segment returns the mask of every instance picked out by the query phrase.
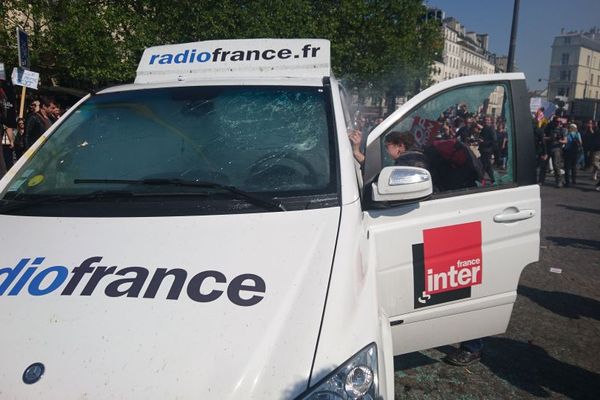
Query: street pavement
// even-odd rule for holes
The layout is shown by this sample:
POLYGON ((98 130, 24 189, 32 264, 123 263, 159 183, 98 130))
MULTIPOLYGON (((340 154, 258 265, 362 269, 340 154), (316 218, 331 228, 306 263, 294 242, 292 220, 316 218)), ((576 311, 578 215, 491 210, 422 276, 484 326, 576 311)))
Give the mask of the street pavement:
MULTIPOLYGON (((557 189, 549 185, 542 187, 542 223, 540 261, 526 267, 521 276, 517 299, 506 334, 486 338, 482 361, 466 367, 457 367, 446 364, 441 360, 453 347, 447 346, 395 357, 396 399, 600 399, 600 192, 595 191, 590 172, 581 172, 577 184, 568 188, 557 189)), ((547 182, 554 181, 550 176, 547 182)))

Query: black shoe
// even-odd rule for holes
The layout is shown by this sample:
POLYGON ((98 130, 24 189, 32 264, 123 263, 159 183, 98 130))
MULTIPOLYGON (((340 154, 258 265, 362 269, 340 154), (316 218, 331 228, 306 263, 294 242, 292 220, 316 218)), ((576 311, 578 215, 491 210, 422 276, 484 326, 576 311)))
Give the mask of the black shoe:
POLYGON ((452 365, 459 366, 465 366, 470 364, 481 359, 481 351, 473 352, 468 351, 465 349, 459 348, 444 358, 444 361, 452 365))

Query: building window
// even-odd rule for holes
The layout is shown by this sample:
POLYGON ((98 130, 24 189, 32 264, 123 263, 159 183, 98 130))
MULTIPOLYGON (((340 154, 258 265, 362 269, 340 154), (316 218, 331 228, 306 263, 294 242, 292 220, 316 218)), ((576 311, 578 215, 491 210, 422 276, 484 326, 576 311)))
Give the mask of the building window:
POLYGON ((566 65, 569 64, 569 53, 563 53, 561 59, 561 63, 562 65, 566 65))
POLYGON ((564 96, 568 97, 569 95, 570 89, 569 87, 563 88, 565 87, 559 87, 557 90, 557 95, 560 96, 564 96))
POLYGON ((561 70, 560 73, 560 80, 563 81, 570 81, 571 71, 569 70, 561 70))
POLYGON ((569 37, 565 37, 564 39, 564 43, 566 44, 570 44, 571 42, 571 38, 569 37))

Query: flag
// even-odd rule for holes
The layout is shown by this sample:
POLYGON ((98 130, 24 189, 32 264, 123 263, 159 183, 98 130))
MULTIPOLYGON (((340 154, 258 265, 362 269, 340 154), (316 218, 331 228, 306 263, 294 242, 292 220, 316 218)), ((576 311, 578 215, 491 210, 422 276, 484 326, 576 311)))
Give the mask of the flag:
POLYGON ((423 147, 429 144, 433 141, 440 131, 441 125, 439 122, 422 118, 416 116, 413 120, 413 124, 411 128, 411 132, 415 138, 415 142, 419 147, 423 147))

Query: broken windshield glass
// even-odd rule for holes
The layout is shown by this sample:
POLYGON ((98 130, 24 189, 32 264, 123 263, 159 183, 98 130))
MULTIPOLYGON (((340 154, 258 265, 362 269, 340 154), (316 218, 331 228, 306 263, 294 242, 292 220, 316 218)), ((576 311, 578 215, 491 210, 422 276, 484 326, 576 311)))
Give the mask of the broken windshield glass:
MULTIPOLYGON (((197 87, 165 88, 118 92, 94 96, 75 111, 48 139, 16 175, 7 189, 11 194, 58 195, 79 195, 107 189, 107 185, 94 183, 93 179, 108 180, 180 179, 188 181, 214 182, 252 193, 268 193, 267 197, 304 196, 337 193, 332 135, 329 131, 327 108, 322 87, 197 87), (89 179, 87 184, 73 184, 78 177, 89 179)), ((126 189, 135 193, 157 190, 151 186, 137 185, 126 189)), ((162 187, 162 191, 182 189, 162 187)))

